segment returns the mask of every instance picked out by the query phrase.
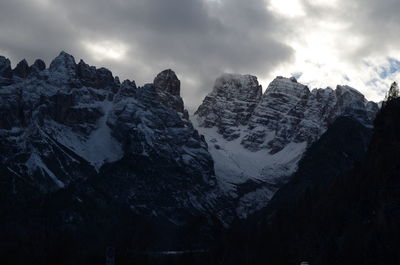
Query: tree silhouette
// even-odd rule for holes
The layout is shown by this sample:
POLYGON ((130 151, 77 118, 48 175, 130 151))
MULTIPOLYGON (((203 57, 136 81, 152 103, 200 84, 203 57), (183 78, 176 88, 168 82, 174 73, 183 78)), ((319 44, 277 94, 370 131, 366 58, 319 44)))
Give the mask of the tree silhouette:
POLYGON ((400 93, 397 82, 393 82, 384 100, 383 105, 386 105, 386 103, 392 100, 400 97, 400 93))
POLYGON ((389 90, 388 97, 388 101, 392 100, 399 97, 399 90, 397 82, 393 82, 389 90))

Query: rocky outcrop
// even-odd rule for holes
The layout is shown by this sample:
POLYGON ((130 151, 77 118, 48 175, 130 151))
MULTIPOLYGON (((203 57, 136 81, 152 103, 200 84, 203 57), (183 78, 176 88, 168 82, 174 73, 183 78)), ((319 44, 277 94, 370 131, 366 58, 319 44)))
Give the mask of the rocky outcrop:
POLYGON ((257 107, 253 116, 249 123, 249 130, 241 143, 247 148, 255 151, 266 148, 271 150, 271 154, 281 151, 284 147, 290 143, 306 142, 308 146, 320 137, 326 130, 328 126, 339 116, 350 116, 356 119, 366 126, 371 127, 374 116, 378 108, 376 103, 368 102, 363 95, 353 88, 346 86, 337 86, 336 90, 328 89, 315 89, 310 91, 308 87, 294 81, 294 78, 290 79, 278 77, 270 85, 263 96, 263 100, 257 107), (271 133, 274 134, 271 140, 271 133))
POLYGON ((112 88, 116 85, 118 85, 114 78, 112 74, 108 69, 104 68, 96 69, 96 67, 87 65, 82 59, 78 64, 76 69, 77 75, 83 86, 91 87, 101 89, 107 88, 112 88))
POLYGON ((12 73, 10 60, 2 56, 0 56, 0 85, 7 85, 11 83, 12 73))
POLYGON ((38 72, 42 71, 46 69, 46 65, 44 61, 40 59, 37 59, 31 67, 32 72, 38 72))
POLYGON ((162 103, 163 102, 166 106, 181 114, 183 118, 188 119, 189 117, 188 111, 184 109, 183 100, 180 95, 180 81, 177 77, 174 71, 167 69, 158 74, 154 80, 153 84, 155 89, 157 93, 156 94, 162 103))
POLYGON ((26 78, 30 73, 30 68, 26 60, 25 59, 23 60, 17 64, 17 66, 13 70, 13 74, 17 76, 22 78, 26 78))
POLYGON ((12 73, 10 60, 2 56, 0 56, 0 76, 4 78, 10 78, 12 77, 12 73))
POLYGON ((283 147, 293 141, 300 143, 308 140, 306 134, 315 134, 315 128, 310 128, 307 123, 301 124, 302 120, 307 119, 306 111, 309 111, 309 98, 311 93, 308 87, 294 81, 294 79, 276 78, 270 85, 264 94, 262 100, 255 110, 248 124, 249 129, 242 141, 242 145, 250 150, 255 151, 262 149, 271 149, 270 153, 275 153, 283 149, 283 147))
POLYGON ((232 140, 238 138, 240 135, 240 130, 239 126, 247 124, 255 108, 260 101, 262 94, 262 90, 255 76, 248 75, 240 76, 242 75, 225 74, 217 79, 212 92, 204 99, 203 104, 201 104, 195 114, 198 118, 199 126, 202 127, 209 128, 216 127, 218 131, 225 139, 232 140))
POLYGON ((154 80, 154 84, 155 88, 168 93, 175 96, 180 96, 180 81, 177 77, 175 73, 175 72, 170 69, 167 69, 158 74, 154 80))

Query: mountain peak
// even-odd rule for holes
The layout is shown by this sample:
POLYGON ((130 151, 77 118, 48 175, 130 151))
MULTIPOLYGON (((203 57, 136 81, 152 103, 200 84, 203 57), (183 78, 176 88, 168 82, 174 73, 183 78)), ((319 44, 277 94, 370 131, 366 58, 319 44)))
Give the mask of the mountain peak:
POLYGON ((154 85, 156 89, 162 91, 167 92, 175 96, 180 96, 180 81, 173 70, 169 69, 166 69, 158 74, 154 80, 154 85))
POLYGON ((337 85, 336 90, 336 92, 338 95, 342 95, 346 93, 349 93, 357 95, 361 97, 364 97, 364 95, 356 89, 347 85, 337 85))
POLYGON ((37 59, 32 66, 32 69, 34 69, 39 72, 40 71, 42 71, 46 69, 46 65, 44 61, 40 59, 37 59))
POLYGON ((259 84, 256 76, 249 75, 245 75, 229 73, 225 73, 216 79, 213 89, 213 93, 222 94, 227 94, 228 97, 232 96, 233 97, 244 97, 246 98, 256 96, 262 93, 262 88, 259 84), (244 94, 250 94, 249 96, 244 94))
POLYGON ((59 55, 59 56, 68 57, 74 57, 72 55, 68 53, 63 50, 62 50, 59 55))
POLYGON ((0 56, 0 77, 9 78, 13 77, 12 76, 11 63, 9 59, 3 56, 0 56))
POLYGON ((190 117, 186 109, 185 111, 183 99, 180 96, 180 81, 176 75, 175 72, 170 69, 166 69, 158 74, 155 78, 153 84, 149 87, 154 87, 161 102, 167 107, 176 111, 177 112, 182 114, 185 119, 187 119, 190 117))
POLYGON ((53 61, 56 60, 60 60, 64 61, 69 62, 71 63, 72 61, 75 65, 76 64, 75 59, 72 55, 64 51, 61 51, 59 54, 53 61))
POLYGON ((76 66, 75 60, 73 56, 63 51, 51 62, 50 67, 50 71, 55 71, 68 69, 75 68, 76 66))
POLYGON ((262 89, 257 80, 257 77, 249 75, 229 74, 224 74, 216 79, 212 92, 208 94, 196 112, 197 118, 200 126, 208 128, 216 126, 225 139, 231 140, 240 137, 238 126, 247 124, 252 113, 257 105, 260 101, 262 96, 262 89))
POLYGON ((13 71, 13 73, 19 77, 24 78, 28 76, 30 72, 30 68, 27 61, 24 58, 23 60, 19 62, 13 71))
POLYGON ((63 51, 51 62, 49 69, 50 75, 50 79, 52 80, 59 85, 66 84, 70 82, 71 82, 71 80, 76 78, 77 66, 77 65, 73 56, 63 51))
POLYGON ((291 94, 296 96, 301 97, 310 93, 308 86, 302 84, 297 82, 297 79, 293 77, 289 78, 284 77, 280 76, 277 76, 270 84, 266 90, 266 94, 271 93, 278 93, 291 94))

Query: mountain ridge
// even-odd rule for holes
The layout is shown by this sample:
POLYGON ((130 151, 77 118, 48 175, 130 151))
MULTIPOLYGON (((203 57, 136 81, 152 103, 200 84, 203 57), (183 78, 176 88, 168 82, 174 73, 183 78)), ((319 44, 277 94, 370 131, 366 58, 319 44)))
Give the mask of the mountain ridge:
POLYGON ((307 86, 298 83, 294 77, 286 78, 277 76, 261 96, 261 88, 255 76, 232 74, 225 74, 217 79, 213 89, 199 107, 192 119, 195 126, 205 137, 214 160, 217 178, 222 189, 230 196, 234 198, 239 198, 238 214, 244 218, 253 212, 265 206, 279 187, 286 183, 297 168, 297 164, 308 147, 320 137, 335 120, 338 116, 347 116, 355 118, 367 127, 371 127, 374 116, 379 109, 377 104, 366 100, 362 94, 353 88, 346 86, 337 86, 336 91, 330 88, 310 90, 307 86), (248 187, 250 183, 253 189, 241 192, 243 186, 248 187), (246 114, 241 118, 242 113, 246 114))

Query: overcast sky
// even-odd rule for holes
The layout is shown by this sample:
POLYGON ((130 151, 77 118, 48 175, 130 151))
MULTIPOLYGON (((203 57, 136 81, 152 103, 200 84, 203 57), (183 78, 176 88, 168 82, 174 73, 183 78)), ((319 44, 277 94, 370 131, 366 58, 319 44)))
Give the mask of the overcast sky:
POLYGON ((334 87, 338 84, 349 84, 364 93, 368 99, 378 101, 382 99, 391 82, 400 79, 400 5, 397 0, 204 0, 0 0, 0 54, 10 58, 14 65, 24 57, 31 63, 37 58, 42 58, 48 63, 62 50, 72 54, 77 61, 82 58, 87 62, 98 67, 105 66, 123 79, 127 78, 135 80, 138 85, 151 82, 157 73, 167 68, 175 70, 182 83, 182 94, 188 108, 194 110, 206 94, 211 91, 214 80, 222 73, 227 72, 256 75, 265 89, 276 75, 299 77, 299 81, 314 87, 334 87))

